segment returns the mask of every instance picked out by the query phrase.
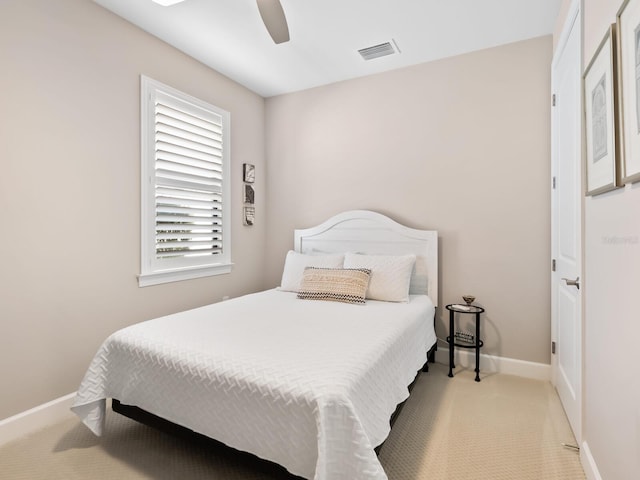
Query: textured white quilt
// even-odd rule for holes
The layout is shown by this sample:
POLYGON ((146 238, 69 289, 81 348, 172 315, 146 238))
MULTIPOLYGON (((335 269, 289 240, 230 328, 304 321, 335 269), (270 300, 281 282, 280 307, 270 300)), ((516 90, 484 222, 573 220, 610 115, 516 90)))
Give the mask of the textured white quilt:
POLYGON ((398 404, 409 396, 407 387, 426 360, 426 351, 436 341, 433 326, 434 307, 428 296, 412 296, 409 304, 367 301, 366 306, 297 299, 295 293, 271 290, 137 324, 114 333, 103 344, 95 356, 79 388, 72 409, 96 435, 102 435, 106 398, 116 398, 124 404, 134 405, 234 447, 280 464, 292 473, 309 479, 330 480, 387 479, 373 449, 388 436, 390 416, 398 404))

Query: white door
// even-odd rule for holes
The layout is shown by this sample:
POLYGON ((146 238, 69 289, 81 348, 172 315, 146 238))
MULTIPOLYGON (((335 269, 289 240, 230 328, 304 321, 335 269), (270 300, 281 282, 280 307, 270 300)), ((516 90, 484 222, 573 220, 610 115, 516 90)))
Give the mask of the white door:
POLYGON ((581 65, 579 1, 574 1, 554 55, 552 66, 552 91, 554 95, 552 114, 552 257, 552 296, 552 380, 557 390, 579 445, 581 434, 582 317, 580 284, 582 275, 581 254, 582 220, 581 125, 581 65))

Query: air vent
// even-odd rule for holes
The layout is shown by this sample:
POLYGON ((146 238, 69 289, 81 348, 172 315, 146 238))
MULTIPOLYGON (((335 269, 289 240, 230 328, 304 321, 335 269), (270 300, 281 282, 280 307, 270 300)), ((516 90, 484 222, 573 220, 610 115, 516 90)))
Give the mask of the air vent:
POLYGON ((399 52, 397 46, 394 41, 390 42, 387 42, 358 50, 363 59, 367 61, 384 56, 395 54, 399 52))

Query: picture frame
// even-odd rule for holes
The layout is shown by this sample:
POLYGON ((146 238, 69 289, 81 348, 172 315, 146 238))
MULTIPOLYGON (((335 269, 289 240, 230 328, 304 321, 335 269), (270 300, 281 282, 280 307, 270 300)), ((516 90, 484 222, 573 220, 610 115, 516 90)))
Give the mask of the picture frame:
POLYGON ((253 205, 255 202, 255 190, 252 184, 244 184, 243 193, 243 203, 253 205))
POLYGON ((618 77, 619 87, 620 123, 622 135, 622 142, 621 183, 626 184, 640 181, 640 24, 640 0, 625 0, 617 13, 616 19, 618 62, 619 73, 618 77))
POLYGON ((254 225, 255 219, 255 207, 244 207, 243 217, 243 221, 244 225, 249 226, 250 226, 254 225))
POLYGON ((612 24, 605 34, 583 76, 586 154, 586 195, 591 196, 607 192, 620 187, 620 140, 618 124, 617 82, 616 67, 616 25, 612 24))
POLYGON ((252 164, 244 163, 243 166, 243 181, 247 183, 254 183, 255 181, 255 166, 252 164))

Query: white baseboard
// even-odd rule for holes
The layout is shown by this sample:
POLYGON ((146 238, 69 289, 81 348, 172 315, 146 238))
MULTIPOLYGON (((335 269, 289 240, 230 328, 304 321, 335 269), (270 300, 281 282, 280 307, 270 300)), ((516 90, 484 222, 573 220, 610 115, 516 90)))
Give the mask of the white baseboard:
POLYGON ((580 457, 582 466, 586 476, 587 480, 603 480, 599 472, 595 461, 591 453, 587 442, 585 440, 582 444, 580 451, 580 457))
MULTIPOLYGON (((480 373, 484 372, 491 373, 500 373, 514 375, 532 379, 550 381, 551 377, 551 365, 503 357, 496 356, 480 353, 480 373)), ((473 350, 461 349, 455 349, 455 364, 467 368, 475 368, 475 353, 473 350)), ((448 365, 449 361, 449 351, 447 347, 439 346, 435 356, 436 362, 448 365)))
POLYGON ((25 411, 8 418, 0 420, 0 446, 46 427, 74 416, 70 409, 75 392, 72 393, 25 411))

